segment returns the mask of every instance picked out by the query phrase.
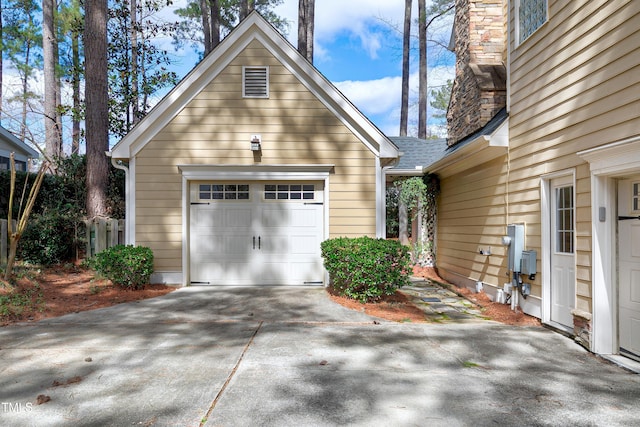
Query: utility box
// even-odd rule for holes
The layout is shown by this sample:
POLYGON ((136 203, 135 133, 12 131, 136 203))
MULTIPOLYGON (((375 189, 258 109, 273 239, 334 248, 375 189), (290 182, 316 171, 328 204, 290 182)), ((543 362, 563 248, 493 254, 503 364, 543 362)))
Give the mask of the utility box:
POLYGON ((537 252, 533 250, 529 250, 525 251, 522 251, 521 266, 521 273, 524 275, 529 275, 529 276, 537 274, 537 252))
POLYGON ((522 255, 524 248, 524 225, 520 224, 511 224, 507 226, 507 236, 509 241, 508 254, 508 269, 514 272, 520 272, 522 255))

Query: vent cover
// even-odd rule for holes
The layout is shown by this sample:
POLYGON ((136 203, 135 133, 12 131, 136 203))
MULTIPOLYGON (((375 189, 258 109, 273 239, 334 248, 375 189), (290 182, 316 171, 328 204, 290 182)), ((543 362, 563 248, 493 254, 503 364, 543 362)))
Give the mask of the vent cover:
POLYGON ((269 98, 268 75, 268 67, 243 67, 243 97, 248 98, 269 98))

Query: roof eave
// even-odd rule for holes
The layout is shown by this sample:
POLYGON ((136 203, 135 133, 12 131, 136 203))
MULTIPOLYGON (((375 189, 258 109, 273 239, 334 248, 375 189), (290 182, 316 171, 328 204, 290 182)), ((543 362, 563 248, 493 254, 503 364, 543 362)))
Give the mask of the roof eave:
POLYGON ((463 171, 469 168, 492 160, 506 154, 509 147, 508 128, 508 117, 494 132, 488 135, 481 135, 457 149, 430 165, 423 168, 423 172, 436 173, 443 177, 450 176, 463 171))

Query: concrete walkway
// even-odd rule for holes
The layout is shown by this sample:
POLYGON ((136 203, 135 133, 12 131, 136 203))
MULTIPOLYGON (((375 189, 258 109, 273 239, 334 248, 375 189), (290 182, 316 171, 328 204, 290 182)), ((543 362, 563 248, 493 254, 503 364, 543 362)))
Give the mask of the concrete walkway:
POLYGON ((569 339, 542 328, 517 328, 486 322, 431 324, 403 324, 380 321, 332 303, 321 288, 231 288, 189 287, 155 299, 61 317, 32 324, 0 328, 0 426, 152 426, 331 426, 335 425, 380 426, 587 425, 626 426, 640 423, 640 377, 594 357, 569 339))

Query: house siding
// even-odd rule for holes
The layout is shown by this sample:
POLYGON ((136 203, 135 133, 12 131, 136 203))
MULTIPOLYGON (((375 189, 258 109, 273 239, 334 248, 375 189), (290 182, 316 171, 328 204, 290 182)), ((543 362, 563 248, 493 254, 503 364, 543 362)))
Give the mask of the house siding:
MULTIPOLYGON (((468 159, 442 170, 438 220, 438 266, 444 277, 457 283, 470 285, 479 280, 499 288, 507 281, 505 248, 500 243, 506 224, 525 223, 525 247, 538 252, 538 275, 530 281, 532 298, 522 303, 530 305, 532 299, 543 307, 543 288, 550 278, 544 276, 543 244, 549 240, 543 233, 543 215, 542 184, 556 176, 571 175, 575 181, 575 305, 574 332, 589 347, 594 298, 593 267, 593 231, 592 180, 590 166, 577 153, 585 150, 639 137, 640 118, 640 2, 631 0, 613 2, 602 0, 579 2, 548 0, 549 20, 520 44, 515 39, 515 1, 504 2, 508 12, 509 130, 508 154, 485 163, 468 159), (478 250, 491 246, 491 256, 481 255, 478 250)), ((529 312, 538 316, 542 314, 539 307, 529 312)))
MULTIPOLYGON (((540 176, 570 170, 575 174, 576 226, 576 309, 592 313, 591 250, 592 246, 591 189, 589 166, 577 156, 577 152, 637 135, 640 112, 640 45, 636 42, 640 36, 640 3, 631 1, 610 2, 606 1, 594 1, 584 4, 577 2, 549 1, 549 21, 523 43, 516 46, 512 36, 510 71, 510 150, 511 164, 510 175, 514 180, 530 176, 537 178, 523 181, 521 186, 510 185, 510 205, 523 203, 520 212, 513 211, 511 215, 512 222, 527 222, 527 246, 541 253, 540 204, 524 195, 540 191, 540 176), (533 218, 535 225, 531 227, 527 218, 533 218)), ((539 297, 541 290, 538 282, 531 292, 539 297)), ((512 7, 511 28, 515 28, 514 11, 512 7)))
POLYGON ((258 41, 253 41, 148 144, 136 155, 136 243, 154 249, 156 271, 182 271, 182 176, 176 165, 183 164, 226 165, 253 165, 334 164, 335 168, 329 179, 328 196, 325 201, 329 203, 329 237, 367 235, 376 236, 376 156, 286 68, 258 41), (242 66, 269 66, 269 99, 242 99, 242 66), (251 134, 262 134, 262 150, 260 158, 255 158, 248 144, 251 134))
POLYGON ((497 284, 504 281, 504 268, 506 253, 505 248, 500 244, 507 222, 507 207, 505 193, 507 178, 506 157, 502 156, 496 159, 442 179, 440 183, 442 196, 438 205, 438 238, 437 253, 438 267, 446 277, 458 282, 460 278, 467 278, 476 281, 497 284), (480 254, 480 249, 488 250, 492 251, 490 256, 480 254))

